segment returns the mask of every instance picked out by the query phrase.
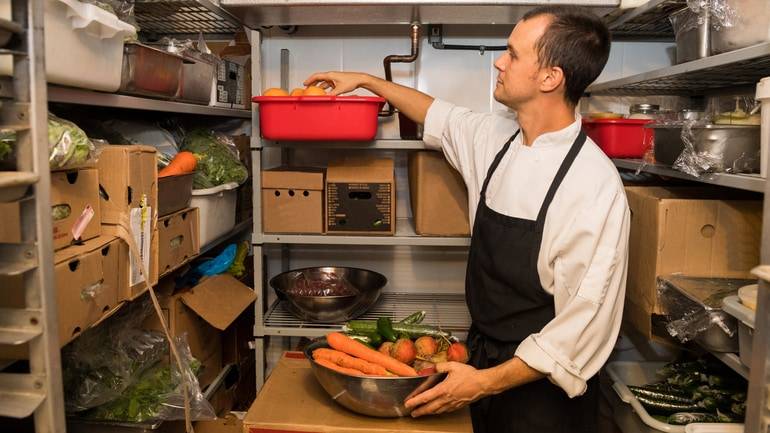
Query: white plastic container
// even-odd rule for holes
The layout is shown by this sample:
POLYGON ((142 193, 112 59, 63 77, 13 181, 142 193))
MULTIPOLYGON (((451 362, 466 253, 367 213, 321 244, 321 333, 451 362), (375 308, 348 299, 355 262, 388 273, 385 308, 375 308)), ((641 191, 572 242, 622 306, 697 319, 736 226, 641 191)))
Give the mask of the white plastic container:
POLYGON ((744 433, 744 424, 725 424, 717 423, 719 424, 709 423, 692 423, 685 426, 685 433, 744 433))
POLYGON ((768 170, 768 152, 770 152, 770 77, 765 77, 757 84, 756 95, 756 99, 761 102, 761 146, 760 157, 761 161, 760 174, 762 178, 767 178, 768 170))
POLYGON ((236 196, 237 183, 227 183, 216 187, 207 189, 192 190, 191 207, 196 207, 200 209, 200 245, 203 247, 212 241, 232 230, 235 226, 236 196))
POLYGON ((739 357, 742 363, 747 367, 751 367, 752 347, 756 313, 752 310, 741 303, 738 296, 728 296, 723 301, 723 310, 737 319, 739 325, 738 329, 739 339, 739 357))
MULTIPOLYGON (((619 361, 606 364, 605 370, 612 381, 612 387, 616 394, 615 396, 608 396, 613 412, 614 419, 622 432, 649 433, 665 432, 670 433, 686 433, 686 426, 673 425, 657 420, 650 415, 629 389, 627 385, 640 386, 662 379, 655 373, 666 364, 662 362, 629 362, 619 361)), ((731 423, 710 423, 715 428, 732 428, 737 424, 731 423)))
MULTIPOLYGON (((94 5, 81 2, 77 0, 46 0, 44 17, 45 39, 45 60, 47 81, 51 83, 110 92, 116 91, 120 85, 123 54, 124 38, 136 34, 136 28, 120 20, 114 15, 94 5)), ((12 61, 10 56, 1 56, 0 61, 0 75, 12 75, 12 61)))

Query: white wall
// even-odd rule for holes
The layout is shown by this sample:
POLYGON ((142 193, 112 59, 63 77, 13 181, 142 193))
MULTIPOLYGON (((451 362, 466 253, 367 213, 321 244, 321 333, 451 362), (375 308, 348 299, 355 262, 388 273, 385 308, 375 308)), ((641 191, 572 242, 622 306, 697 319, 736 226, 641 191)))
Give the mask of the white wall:
MULTIPOLYGON (((262 47, 263 65, 262 70, 263 88, 280 87, 280 51, 284 48, 290 51, 289 74, 289 88, 300 87, 303 80, 314 72, 330 70, 361 71, 384 77, 382 59, 389 54, 408 54, 410 49, 408 26, 344 26, 340 27, 301 27, 295 35, 287 35, 275 28, 266 32, 262 47)), ((351 265, 375 270, 384 274, 389 280, 386 292, 426 292, 463 293, 466 252, 463 248, 363 247, 313 247, 293 246, 289 268, 323 265, 351 265)), ((416 88, 433 96, 483 112, 505 108, 491 98, 496 74, 493 63, 499 52, 455 51, 435 50, 423 36, 419 60, 413 64, 393 64, 393 81, 416 88)), ((632 43, 622 42, 613 44, 609 61, 600 79, 613 79, 671 65, 670 43, 632 43)), ((444 44, 505 45, 510 26, 444 26, 444 44)), ((379 152, 396 160, 398 216, 410 215, 404 152, 379 152)), ((319 153, 299 150, 292 155, 293 164, 322 166, 341 151, 319 153)), ((586 110, 609 109, 624 112, 628 108, 612 99, 593 98, 586 106, 586 110)), ((269 254, 268 273, 270 277, 280 272, 280 253, 278 248, 267 248, 269 254)), ((382 121, 378 138, 398 138, 398 128, 395 120, 382 121)), ((288 343, 275 340, 269 352, 269 367, 288 343)), ((356 94, 368 94, 360 89, 356 94)), ((273 298, 272 289, 266 288, 273 298)))

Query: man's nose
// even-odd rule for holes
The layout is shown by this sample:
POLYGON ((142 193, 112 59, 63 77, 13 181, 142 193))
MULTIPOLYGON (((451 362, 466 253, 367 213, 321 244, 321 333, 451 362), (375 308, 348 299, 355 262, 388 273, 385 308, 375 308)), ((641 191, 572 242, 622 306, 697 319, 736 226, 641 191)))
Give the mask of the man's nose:
POLYGON ((494 64, 495 68, 502 72, 504 68, 504 64, 503 66, 504 61, 503 56, 499 56, 495 61, 494 64))

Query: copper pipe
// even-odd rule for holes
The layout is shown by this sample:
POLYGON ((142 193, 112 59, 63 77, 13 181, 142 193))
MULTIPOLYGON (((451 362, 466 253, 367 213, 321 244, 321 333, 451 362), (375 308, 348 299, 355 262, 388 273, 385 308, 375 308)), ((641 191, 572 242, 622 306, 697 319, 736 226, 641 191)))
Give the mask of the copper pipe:
MULTIPOLYGON (((392 82, 392 78, 391 63, 412 63, 419 57, 420 33, 421 26, 417 23, 413 23, 411 26, 411 55, 390 55, 385 58, 383 62, 385 73, 385 79, 392 82)), ((391 116, 394 114, 394 110, 390 103, 386 101, 386 110, 381 113, 381 116, 391 116)))

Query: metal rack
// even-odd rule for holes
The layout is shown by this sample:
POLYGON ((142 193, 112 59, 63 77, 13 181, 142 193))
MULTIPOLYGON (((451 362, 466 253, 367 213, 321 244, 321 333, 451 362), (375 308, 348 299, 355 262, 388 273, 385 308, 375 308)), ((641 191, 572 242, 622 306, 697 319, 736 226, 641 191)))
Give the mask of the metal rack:
POLYGON ((260 144, 258 139, 255 147, 261 146, 264 147, 292 148, 319 149, 323 148, 336 149, 358 149, 381 150, 422 150, 427 148, 425 144, 422 140, 381 139, 364 142, 336 142, 322 143, 310 141, 284 141, 262 140, 260 144))
POLYGON ((605 18, 608 22, 608 26, 612 32, 614 38, 653 39, 662 39, 673 40, 674 32, 668 18, 672 13, 684 8, 688 5, 686 0, 652 0, 636 8, 612 13, 605 18))
MULTIPOLYGON (((405 317, 413 312, 422 310, 426 311, 426 324, 437 326, 454 334, 465 334, 469 328, 471 320, 463 294, 424 294, 402 293, 385 293, 371 310, 359 318, 363 320, 375 320, 379 317, 405 317)), ((341 330, 341 325, 335 324, 323 324, 301 321, 289 313, 285 306, 285 301, 278 300, 265 312, 264 329, 265 335, 319 337, 331 332, 341 330)))
POLYGON ((231 35, 242 29, 240 22, 227 11, 218 6, 218 2, 214 0, 138 0, 135 4, 135 17, 141 31, 160 35, 191 36, 201 32, 208 35, 231 35))
POLYGON ((22 278, 25 295, 25 308, 0 308, 0 344, 8 346, 29 345, 29 373, 0 373, 0 415, 16 418, 34 417, 34 425, 37 432, 49 432, 64 431, 64 406, 61 375, 56 306, 53 279, 53 255, 47 132, 47 112, 43 40, 43 6, 41 2, 26 0, 12 0, 12 18, 17 30, 10 47, 0 54, 13 56, 12 90, 10 100, 4 100, 0 112, 0 126, 12 129, 16 135, 15 147, 17 171, 5 172, 0 177, 0 191, 4 201, 15 201, 24 196, 19 202, 22 214, 21 221, 22 240, 17 244, 0 244, 0 254, 3 258, 0 272, 4 277, 22 278))
POLYGON ((761 44, 684 63, 624 78, 593 84, 585 92, 591 95, 699 95, 716 90, 741 87, 754 86, 759 80, 767 75, 770 68, 770 41, 761 44))
POLYGON ((733 188, 757 192, 764 192, 766 181, 758 175, 754 174, 737 174, 717 173, 705 174, 700 177, 695 177, 683 172, 674 169, 667 165, 656 163, 646 163, 639 159, 612 159, 616 167, 631 170, 640 170, 644 172, 662 176, 699 182, 733 188))

